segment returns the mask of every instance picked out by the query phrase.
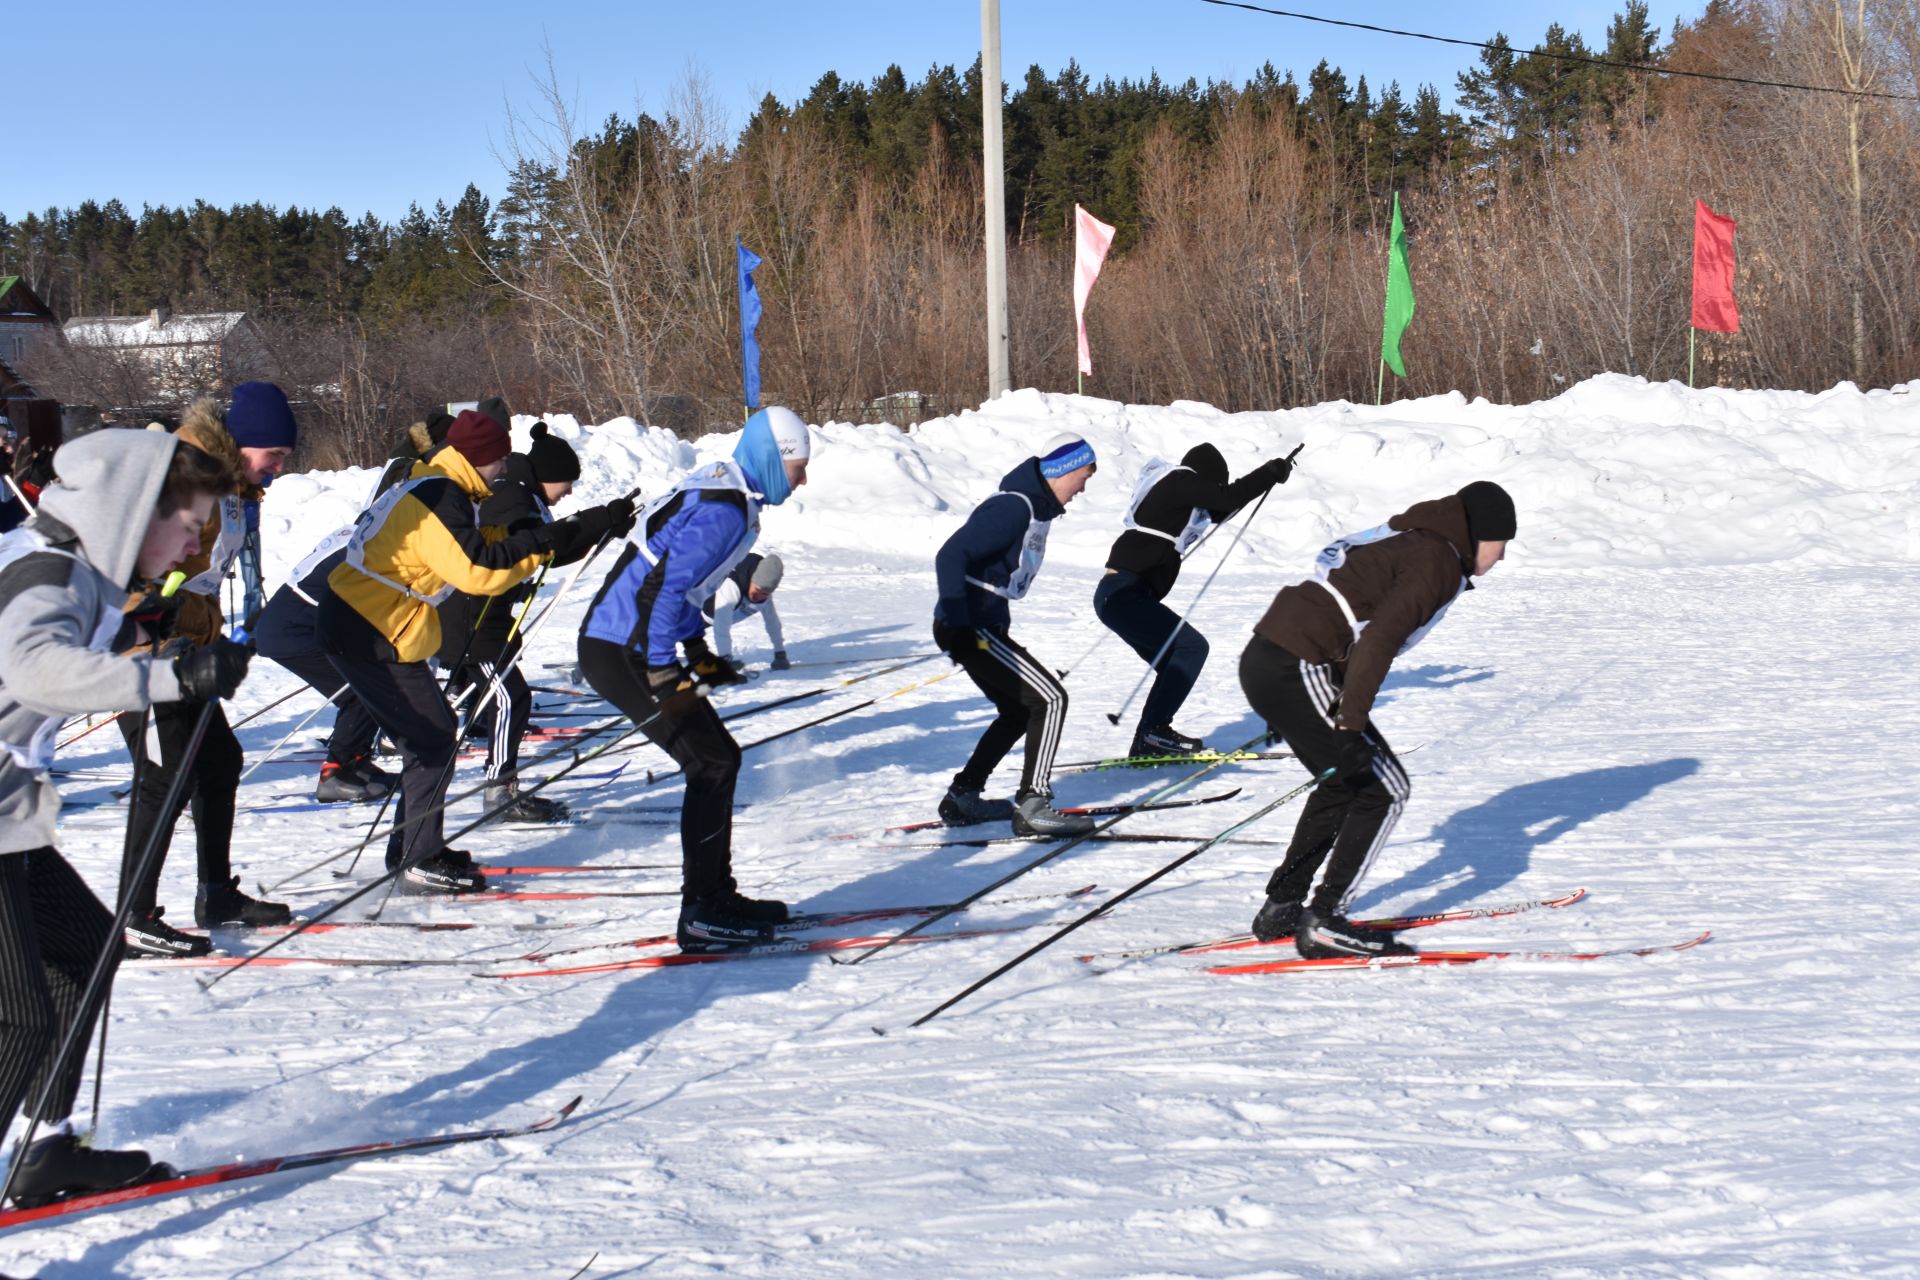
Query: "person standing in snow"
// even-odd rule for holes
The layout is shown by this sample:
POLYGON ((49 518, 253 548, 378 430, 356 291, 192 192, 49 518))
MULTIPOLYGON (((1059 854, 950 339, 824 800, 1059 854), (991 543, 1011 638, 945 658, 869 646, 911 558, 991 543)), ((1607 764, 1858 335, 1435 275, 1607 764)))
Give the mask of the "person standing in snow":
MULTIPOLYGON (((773 652, 770 665, 772 670, 788 670, 791 664, 785 651, 783 631, 773 596, 784 576, 784 563, 778 555, 748 554, 702 605, 702 612, 713 628, 713 649, 721 659, 732 661, 732 626, 751 617, 759 617, 765 626, 773 652)), ((741 670, 744 664, 734 661, 735 670, 741 670)))
POLYGON ((547 555, 597 543, 622 521, 618 503, 512 533, 480 524, 476 512, 505 468, 510 445, 506 426, 475 410, 463 410, 448 430, 445 444, 360 516, 319 607, 320 639, 330 661, 402 754, 399 800, 386 854, 388 871, 400 871, 403 891, 456 894, 483 890, 486 879, 463 851, 445 846, 443 802, 457 751, 458 722, 427 660, 440 650, 438 607, 457 590, 486 596, 505 594, 536 570, 547 555))
MULTIPOLYGON (((373 762, 373 751, 379 730, 372 714, 356 695, 341 693, 346 684, 326 655, 319 633, 319 604, 330 591, 327 579, 344 560, 353 524, 333 532, 296 565, 254 622, 253 636, 257 652, 275 662, 338 705, 314 791, 315 800, 322 803, 361 803, 383 801, 391 792, 396 779, 373 762)), ((395 485, 407 480, 416 464, 439 450, 454 419, 438 406, 406 431, 368 498, 369 505, 395 485)))
POLYGON ((1093 594, 1096 617, 1150 664, 1165 650, 1133 736, 1129 756, 1187 755, 1204 749, 1204 741, 1178 733, 1171 725, 1197 680, 1210 652, 1206 638, 1162 603, 1175 584, 1184 558, 1213 525, 1223 523, 1248 503, 1287 479, 1293 466, 1286 458, 1274 458, 1229 485, 1225 459, 1211 443, 1200 443, 1189 450, 1177 466, 1155 457, 1143 469, 1124 520, 1125 529, 1110 550, 1105 574, 1093 594))
POLYGON ((589 686, 631 719, 686 771, 682 813, 683 881, 677 940, 683 952, 716 952, 768 942, 789 913, 785 902, 742 896, 732 870, 733 797, 741 759, 741 749, 704 696, 705 688, 740 683, 744 678, 707 646, 701 606, 739 565, 757 539, 761 506, 778 506, 805 483, 811 449, 808 429, 794 412, 774 405, 749 417, 731 460, 703 465, 650 507, 586 613, 577 643, 580 666, 589 686))
POLYGON ((1501 560, 1516 529, 1515 505, 1503 487, 1483 479, 1452 495, 1416 504, 1384 524, 1334 541, 1317 556, 1314 578, 1282 589, 1257 624, 1240 661, 1240 681, 1251 706, 1312 774, 1336 771, 1314 789, 1305 805, 1283 862, 1273 873, 1251 931, 1264 942, 1292 935, 1299 954, 1307 958, 1411 954, 1390 932, 1359 925, 1346 918, 1346 906, 1361 877, 1389 837, 1411 792, 1408 776, 1369 714, 1394 657, 1420 641, 1455 600, 1501 560))
POLYGON ((938 594, 932 636, 999 710, 941 801, 937 813, 947 824, 959 825, 1011 819, 1017 833, 1046 836, 1078 834, 1093 829, 1092 819, 1059 813, 1052 805, 1050 777, 1068 705, 1067 691, 1051 671, 1009 636, 1010 602, 1024 598, 1042 566, 1051 523, 1084 488, 1098 467, 1094 450, 1084 439, 1068 434, 1056 437, 1042 455, 1025 459, 1003 478, 999 487, 940 548, 935 563, 938 594), (1024 735, 1026 745, 1021 785, 1013 801, 983 799, 981 792, 994 768, 1024 735))
MULTIPOLYGON (((199 749, 186 765, 191 781, 173 812, 161 811, 206 700, 164 701, 153 709, 146 738, 139 737, 144 718, 131 712, 120 715, 119 726, 131 753, 146 755, 149 765, 131 805, 130 823, 138 833, 126 849, 130 861, 145 844, 145 831, 161 827, 159 853, 141 878, 131 864, 123 866, 121 890, 135 906, 126 931, 127 946, 138 954, 164 957, 205 954, 212 946, 207 936, 182 932, 165 920, 157 890, 175 825, 189 804, 194 818, 198 881, 193 918, 201 927, 234 924, 257 928, 286 924, 292 916, 285 904, 257 900, 241 891, 231 865, 231 842, 243 753, 221 707, 216 704, 199 749)), ((180 568, 187 575, 173 627, 174 643, 205 647, 221 639, 227 622, 219 598, 230 571, 259 563, 258 508, 266 487, 283 469, 297 439, 297 425, 285 394, 271 382, 246 382, 236 387, 226 408, 207 398, 190 405, 176 437, 227 463, 242 479, 238 489, 222 497, 201 536, 199 549, 180 568)))
POLYGON ((164 1175, 145 1152, 82 1146, 67 1121, 79 1088, 94 1010, 79 1007, 94 967, 103 953, 115 964, 122 952, 111 935, 113 917, 53 845, 60 795, 49 777, 59 726, 77 713, 204 703, 231 696, 246 673, 248 651, 221 637, 172 657, 111 652, 131 587, 163 576, 199 549, 200 532, 239 479, 225 463, 166 433, 102 429, 66 444, 55 457, 59 479, 45 486, 36 518, 0 539, 0 1031, 0 1135, 27 1099, 38 1098, 66 1030, 84 1019, 87 1025, 37 1116, 46 1134, 16 1156, 13 1199, 27 1207, 67 1194, 110 1189, 164 1175))
MULTIPOLYGON (((507 822, 558 823, 569 817, 566 804, 538 795, 519 795, 517 780, 518 753, 529 724, 534 697, 517 661, 520 640, 517 614, 529 606, 538 584, 530 580, 491 600, 457 592, 439 607, 442 640, 438 659, 449 672, 447 692, 456 696, 471 685, 480 686, 473 698, 488 700, 480 721, 489 725, 485 801, 487 810, 502 809, 499 818, 507 822)), ((527 454, 510 453, 478 515, 483 524, 505 529, 509 535, 554 521, 549 507, 567 497, 582 473, 579 458, 568 442, 550 434, 546 422, 535 422, 527 454)), ((550 568, 572 564, 593 550, 594 543, 574 539, 572 545, 552 558, 550 568)), ((631 528, 633 503, 622 498, 616 512, 608 507, 618 537, 631 528)))

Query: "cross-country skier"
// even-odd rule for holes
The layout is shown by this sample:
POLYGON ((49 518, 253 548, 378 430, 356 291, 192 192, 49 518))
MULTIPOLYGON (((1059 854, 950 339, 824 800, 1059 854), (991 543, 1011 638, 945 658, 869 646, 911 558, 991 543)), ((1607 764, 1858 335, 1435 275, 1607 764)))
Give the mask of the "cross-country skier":
MULTIPOLYGON (((257 900, 241 891, 231 865, 231 841, 243 755, 222 708, 216 704, 201 745, 189 764, 190 782, 177 809, 162 813, 162 805, 206 700, 164 701, 153 709, 147 739, 138 740, 142 717, 128 712, 118 722, 131 752, 149 759, 130 811, 135 834, 126 857, 135 858, 149 828, 162 827, 158 855, 141 878, 130 864, 122 867, 121 890, 135 905, 125 933, 129 948, 146 956, 204 955, 212 946, 207 936, 184 933, 167 921, 156 897, 165 859, 180 815, 190 805, 194 820, 198 881, 193 917, 203 927, 232 923, 253 927, 282 925, 292 917, 284 904, 257 900)), ((230 573, 239 569, 250 598, 258 581, 259 543, 257 511, 265 487, 282 471, 297 439, 296 421, 283 391, 270 382, 247 382, 235 387, 228 407, 206 399, 190 406, 177 433, 180 439, 225 461, 242 479, 238 489, 222 497, 200 539, 200 550, 181 566, 188 576, 173 624, 175 642, 205 647, 222 637, 227 621, 220 599, 230 573)))
POLYGON ((443 802, 457 751, 458 722, 427 662, 441 648, 437 607, 457 589, 480 595, 503 595, 536 570, 546 555, 596 543, 624 520, 620 502, 512 533, 479 524, 476 511, 505 467, 510 445, 506 426, 475 410, 463 410, 448 430, 445 444, 361 515, 319 607, 321 640, 330 660, 401 753, 400 799, 387 849, 388 870, 402 869, 401 886, 409 892, 479 892, 486 882, 466 853, 445 846, 443 802))
POLYGON ((1050 527, 1098 469, 1093 447, 1076 435, 1060 435, 1041 456, 1026 458, 1003 478, 997 492, 981 503, 939 550, 935 561, 938 595, 933 624, 934 643, 958 663, 998 710, 962 770, 955 776, 937 811, 944 821, 957 825, 1010 819, 1017 833, 1049 836, 1081 833, 1094 827, 1091 818, 1059 813, 1052 805, 1050 777, 1068 705, 1066 689, 1049 669, 1010 637, 1010 602, 1024 598, 1042 566, 1050 527), (1014 801, 984 799, 981 792, 994 768, 1024 735, 1026 742, 1022 781, 1014 801))
MULTIPOLYGON (((788 670, 791 665, 786 652, 782 626, 773 598, 784 576, 784 563, 778 555, 748 554, 702 605, 702 612, 713 627, 713 648, 721 659, 732 661, 732 627, 750 617, 759 617, 765 626, 773 652, 770 665, 772 670, 788 670)), ((744 663, 732 662, 736 669, 743 669, 744 663)))
POLYGON ((1311 792, 1283 862, 1273 873, 1252 930, 1264 942, 1292 934, 1303 958, 1411 954, 1393 935, 1346 919, 1347 902, 1372 860, 1388 839, 1411 791, 1406 772, 1368 716, 1394 657, 1422 639, 1453 602, 1500 561, 1517 527, 1514 502, 1501 486, 1483 479, 1452 495, 1416 504, 1386 523, 1335 541, 1317 556, 1314 578, 1282 589, 1258 623, 1240 662, 1240 681, 1252 707, 1313 774, 1337 770, 1311 792))
POLYGON ((71 714, 204 702, 231 696, 247 670, 246 648, 221 638, 172 658, 111 652, 131 586, 163 575, 199 549, 199 537, 219 497, 231 493, 238 478, 226 464, 165 433, 103 429, 66 444, 55 457, 59 480, 45 486, 36 518, 0 539, 0 1134, 27 1099, 38 1097, 67 1029, 85 1023, 38 1116, 46 1134, 15 1156, 14 1200, 26 1207, 64 1194, 110 1189, 164 1174, 143 1151, 82 1147, 65 1120, 77 1096, 95 1009, 79 1008, 91 972, 103 953, 115 965, 121 950, 111 936, 112 916, 53 846, 60 798, 49 776, 59 726, 71 714))
POLYGON ((1244 506, 1288 478, 1293 465, 1284 458, 1274 458, 1229 485, 1226 461, 1211 443, 1200 443, 1189 450, 1177 465, 1155 457, 1144 466, 1124 521, 1125 529, 1110 550, 1106 573, 1093 594, 1096 617, 1150 664, 1165 650, 1133 736, 1130 756, 1189 754, 1204 749, 1204 741, 1177 732, 1171 724, 1197 680, 1210 652, 1206 638, 1162 603, 1175 585, 1183 559, 1214 524, 1223 523, 1244 506))
MULTIPOLYGON (((490 600, 458 592, 439 607, 442 636, 439 659, 450 673, 447 689, 454 696, 477 684, 473 700, 491 699, 476 721, 488 728, 485 805, 490 810, 506 805, 499 819, 511 822, 546 823, 563 821, 569 816, 566 804, 543 796, 518 794, 517 771, 519 750, 528 727, 533 701, 531 690, 516 661, 520 640, 516 615, 528 607, 537 585, 530 581, 490 600)), ((503 474, 492 483, 492 493, 480 507, 481 523, 506 529, 509 534, 554 521, 549 507, 567 497, 582 472, 579 458, 569 443, 551 434, 545 422, 535 422, 529 452, 508 454, 503 474)), ((574 563, 592 550, 593 543, 577 540, 565 555, 556 554, 549 564, 555 568, 574 563)), ((633 512, 630 500, 621 508, 626 518, 633 512)))
MULTIPOLYGON (((344 560, 353 525, 331 533, 293 568, 254 623, 253 634, 256 650, 338 704, 315 787, 315 799, 326 804, 383 801, 396 783, 394 776, 379 768, 372 758, 379 727, 357 695, 339 693, 346 684, 328 658, 320 640, 318 610, 332 572, 344 560)), ((408 428, 368 499, 369 505, 393 486, 406 480, 415 465, 441 447, 453 420, 441 407, 408 428)))
POLYGON ((760 508, 779 505, 805 482, 811 451, 808 427, 791 411, 775 405, 749 418, 731 460, 704 465, 685 477, 672 492, 651 505, 583 620, 577 650, 589 686, 641 726, 643 733, 679 763, 687 774, 681 821, 683 856, 682 906, 676 934, 683 951, 720 951, 768 941, 789 912, 783 901, 742 896, 732 872, 733 798, 742 751, 697 687, 739 683, 743 678, 707 646, 701 605, 747 554, 758 535, 760 508))

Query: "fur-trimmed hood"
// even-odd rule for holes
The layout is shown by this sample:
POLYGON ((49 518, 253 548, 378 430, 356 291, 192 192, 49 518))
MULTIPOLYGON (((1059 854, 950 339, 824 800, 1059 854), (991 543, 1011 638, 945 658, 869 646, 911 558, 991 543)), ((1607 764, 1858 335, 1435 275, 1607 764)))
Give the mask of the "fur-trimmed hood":
POLYGON ((237 495, 248 501, 260 501, 264 493, 262 488, 245 479, 246 463, 238 445, 226 428, 224 410, 217 401, 210 398, 203 398, 193 402, 188 408, 175 435, 211 455, 224 460, 243 478, 237 495))

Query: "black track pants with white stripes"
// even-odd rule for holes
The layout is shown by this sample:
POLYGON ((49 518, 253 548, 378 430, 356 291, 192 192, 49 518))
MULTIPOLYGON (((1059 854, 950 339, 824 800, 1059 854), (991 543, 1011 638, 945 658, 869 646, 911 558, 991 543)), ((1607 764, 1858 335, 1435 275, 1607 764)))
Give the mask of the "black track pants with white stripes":
POLYGON ((468 661, 449 676, 448 692, 457 699, 471 685, 479 685, 466 704, 470 712, 485 699, 486 707, 475 722, 485 726, 488 749, 485 776, 489 783, 516 775, 520 749, 529 725, 533 699, 531 689, 517 664, 501 672, 502 660, 468 661))
MULTIPOLYGON (((1364 730, 1376 756, 1374 780, 1356 791, 1336 779, 1318 785, 1307 800, 1285 857, 1270 879, 1267 896, 1280 901, 1305 902, 1320 914, 1345 914, 1347 900, 1397 823, 1411 790, 1406 773, 1379 731, 1370 721, 1364 730)), ((1254 711, 1289 745, 1310 773, 1318 774, 1336 762, 1334 718, 1340 692, 1341 671, 1336 665, 1307 663, 1257 635, 1242 653, 1239 670, 1242 687, 1254 711)))
POLYGON ((955 787, 983 789, 992 771, 1023 736, 1027 739, 1020 795, 1050 790, 1050 775, 1057 753, 1068 705, 1067 691, 1051 671, 1003 633, 983 630, 949 628, 936 623, 933 631, 936 645, 953 657, 1000 712, 983 734, 965 767, 954 778, 955 787))
POLYGON ((735 787, 742 760, 741 749, 706 698, 693 699, 688 708, 655 718, 660 706, 649 689, 644 659, 620 645, 582 635, 577 650, 583 673, 590 687, 642 728, 643 735, 667 752, 687 773, 682 810, 683 902, 688 905, 738 890, 732 871, 731 835, 735 787))
MULTIPOLYGON (((0 855, 0 1135, 23 1105, 38 1095, 49 1060, 77 1014, 86 983, 111 931, 112 916, 63 857, 51 847, 0 855)), ((78 1091, 89 1037, 82 1036, 39 1119, 57 1120, 70 1114, 78 1091)), ((117 967, 120 949, 116 946, 108 963, 117 967)))

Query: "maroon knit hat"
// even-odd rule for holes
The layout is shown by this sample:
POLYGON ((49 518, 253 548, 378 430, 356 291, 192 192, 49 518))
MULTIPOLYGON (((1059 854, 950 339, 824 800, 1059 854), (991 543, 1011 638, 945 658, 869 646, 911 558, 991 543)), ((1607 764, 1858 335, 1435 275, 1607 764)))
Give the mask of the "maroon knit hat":
POLYGON ((462 410, 447 432, 446 443, 457 451, 476 468, 484 467, 505 457, 511 449, 511 443, 507 429, 492 418, 474 410, 462 410))

